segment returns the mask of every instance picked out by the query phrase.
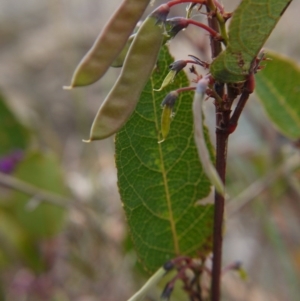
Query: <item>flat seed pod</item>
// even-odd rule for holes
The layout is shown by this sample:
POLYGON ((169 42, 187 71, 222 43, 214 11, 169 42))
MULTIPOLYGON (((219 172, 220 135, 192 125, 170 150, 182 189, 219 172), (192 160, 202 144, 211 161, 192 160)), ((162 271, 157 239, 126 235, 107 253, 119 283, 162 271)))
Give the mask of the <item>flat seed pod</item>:
POLYGON ((83 58, 74 72, 70 87, 63 87, 66 89, 70 89, 76 87, 89 85, 97 81, 103 76, 125 46, 127 41, 148 5, 151 0, 124 0, 108 22, 96 40, 93 46, 83 58))
POLYGON ((134 39, 136 34, 134 34, 130 36, 126 44, 120 53, 113 62, 112 61, 111 67, 118 68, 122 67, 123 65, 127 54, 132 42, 133 42, 134 39))
POLYGON ((139 99, 141 93, 149 78, 156 63, 158 56, 164 37, 164 24, 159 22, 169 11, 168 5, 162 5, 147 17, 139 29, 129 49, 120 75, 112 89, 101 106, 94 120, 91 130, 89 141, 104 139, 116 133, 126 122, 133 112, 139 99))

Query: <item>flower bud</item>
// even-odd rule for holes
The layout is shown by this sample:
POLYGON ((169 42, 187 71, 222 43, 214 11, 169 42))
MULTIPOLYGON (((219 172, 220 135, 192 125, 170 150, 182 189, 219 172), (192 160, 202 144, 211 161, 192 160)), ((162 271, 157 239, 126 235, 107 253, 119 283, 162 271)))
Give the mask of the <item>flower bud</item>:
POLYGON ((159 6, 151 15, 157 19, 157 24, 165 23, 168 15, 170 11, 170 7, 166 4, 163 4, 159 6))
POLYGON ((178 60, 176 61, 171 64, 170 63, 169 69, 172 70, 176 71, 176 74, 184 68, 187 64, 188 63, 184 60, 178 60))
POLYGON ((175 18, 167 19, 167 24, 166 22, 167 27, 167 31, 169 35, 173 38, 182 30, 186 28, 189 24, 187 20, 188 19, 186 19, 182 17, 173 17, 175 18))
POLYGON ((163 101, 161 105, 162 107, 165 106, 170 107, 168 108, 173 108, 177 99, 179 94, 178 93, 177 91, 172 91, 168 94, 167 95, 163 101))

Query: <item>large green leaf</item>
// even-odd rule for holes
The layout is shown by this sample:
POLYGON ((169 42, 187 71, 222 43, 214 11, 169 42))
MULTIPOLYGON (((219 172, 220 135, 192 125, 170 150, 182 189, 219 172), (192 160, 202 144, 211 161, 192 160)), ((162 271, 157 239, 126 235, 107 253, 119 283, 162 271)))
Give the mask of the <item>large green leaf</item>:
POLYGON ((283 13, 292 0, 243 0, 239 6, 235 11, 229 26, 229 38, 227 47, 213 62, 210 67, 211 73, 216 80, 221 82, 230 83, 240 82, 245 80, 250 71, 251 65, 283 13))
POLYGON ((265 69, 260 72, 256 75, 256 87, 255 91, 261 102, 266 112, 275 125, 283 134, 292 139, 300 139, 300 66, 294 61, 272 52, 267 51, 267 57, 273 59, 267 65, 265 69))
MULTIPOLYGON (((160 122, 162 110, 160 104, 168 92, 154 92, 153 88, 159 88, 168 71, 168 67, 173 61, 165 45, 160 54, 157 67, 143 92, 136 110, 122 130, 116 135, 116 163, 118 171, 118 183, 132 238, 139 257, 146 269, 153 271, 169 259, 179 255, 194 255, 198 252, 205 253, 211 251, 212 221, 213 205, 207 205, 195 206, 195 202, 207 196, 210 190, 210 184, 202 169, 194 142, 192 110, 192 102, 193 96, 192 92, 181 93, 175 106, 176 114, 172 122, 170 132, 165 142, 158 144, 160 137, 160 122)), ((175 83, 177 88, 190 85, 185 75, 182 71, 176 78, 175 83)), ((174 88, 174 83, 169 89, 174 88)))
POLYGON ((19 122, 10 109, 6 104, 2 95, 0 93, 0 142, 1 140, 0 147, 0 156, 5 155, 11 151, 17 149, 23 149, 27 146, 29 136, 27 129, 25 129, 23 125, 19 122))
MULTIPOLYGON (((32 237, 41 238, 50 237, 58 233, 63 228, 65 211, 63 208, 53 204, 41 201, 41 203, 33 210, 31 210, 26 206, 30 199, 35 198, 38 200, 39 196, 31 196, 19 191, 14 191, 10 197, 9 206, 9 210, 22 226, 29 232, 32 237)), ((27 155, 19 165, 14 175, 15 177, 44 191, 50 192, 62 196, 68 193, 62 176, 62 172, 56 159, 52 155, 39 153, 40 152, 32 152, 27 155)))

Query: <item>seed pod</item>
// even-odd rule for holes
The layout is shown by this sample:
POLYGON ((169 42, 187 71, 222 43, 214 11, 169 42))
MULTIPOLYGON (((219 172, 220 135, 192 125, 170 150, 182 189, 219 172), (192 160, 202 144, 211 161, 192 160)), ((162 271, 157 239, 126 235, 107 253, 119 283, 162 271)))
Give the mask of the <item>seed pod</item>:
POLYGON ((195 142, 198 152, 199 158, 203 168, 206 175, 214 186, 219 194, 224 195, 225 191, 224 190, 224 185, 210 158, 209 152, 206 145, 203 128, 203 122, 202 118, 203 112, 203 103, 207 86, 208 87, 209 79, 205 77, 198 82, 193 102, 193 112, 195 137, 195 142))
POLYGON ((153 89, 153 91, 160 91, 162 90, 167 86, 173 82, 175 77, 177 73, 176 71, 172 70, 170 70, 170 71, 165 78, 161 85, 159 89, 153 89))
POLYGON ((126 56, 131 45, 136 35, 137 34, 132 34, 128 39, 127 43, 126 44, 120 53, 117 57, 113 62, 111 65, 111 67, 118 68, 122 67, 124 63, 126 56))
POLYGON ((64 87, 65 89, 69 89, 80 86, 90 85, 100 79, 106 72, 114 60, 122 50, 134 28, 149 4, 150 0, 124 0, 110 19, 96 40, 93 46, 83 58, 76 69, 73 75, 70 87, 64 87))
POLYGON ((165 267, 160 267, 147 281, 139 291, 138 291, 129 299, 126 301, 139 301, 143 299, 151 289, 156 286, 159 281, 165 276, 168 271, 163 268, 165 267))
MULTIPOLYGON (((121 52, 111 65, 111 67, 115 68, 119 68, 123 66, 126 56, 131 45, 136 35, 136 33, 133 33, 129 38, 126 44, 121 52)), ((163 44, 170 40, 170 37, 166 34, 165 33, 163 44)))
POLYGON ((178 92, 176 91, 172 91, 166 96, 161 105, 162 105, 163 109, 161 120, 161 132, 163 139, 158 142, 158 143, 162 143, 166 138, 168 134, 170 129, 170 125, 172 120, 173 114, 173 108, 178 97, 178 92))
POLYGON ((164 24, 159 21, 165 20, 170 8, 166 5, 160 5, 153 13, 148 16, 139 29, 130 47, 127 55, 120 75, 112 89, 101 106, 94 120, 91 130, 89 141, 103 139, 112 135, 118 131, 126 122, 133 112, 141 94, 149 78, 156 63, 161 45, 164 37, 164 24))
POLYGON ((173 82, 176 76, 187 64, 188 63, 184 60, 180 60, 173 62, 169 67, 170 71, 165 78, 160 88, 158 89, 152 89, 155 91, 160 91, 173 82))

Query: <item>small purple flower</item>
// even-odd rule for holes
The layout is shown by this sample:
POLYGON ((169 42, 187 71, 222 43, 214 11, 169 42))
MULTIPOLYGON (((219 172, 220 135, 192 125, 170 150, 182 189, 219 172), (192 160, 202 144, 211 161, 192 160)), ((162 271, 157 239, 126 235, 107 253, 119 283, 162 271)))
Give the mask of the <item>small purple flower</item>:
POLYGON ((16 151, 13 151, 9 154, 0 158, 0 172, 7 174, 8 174, 12 173, 15 169, 17 165, 23 158, 23 151, 19 150, 14 150, 16 151))

